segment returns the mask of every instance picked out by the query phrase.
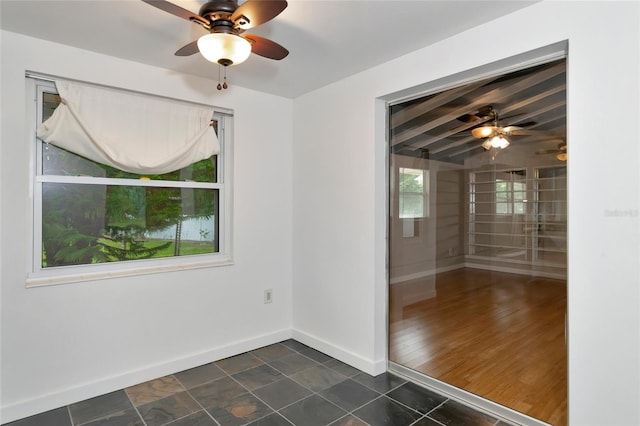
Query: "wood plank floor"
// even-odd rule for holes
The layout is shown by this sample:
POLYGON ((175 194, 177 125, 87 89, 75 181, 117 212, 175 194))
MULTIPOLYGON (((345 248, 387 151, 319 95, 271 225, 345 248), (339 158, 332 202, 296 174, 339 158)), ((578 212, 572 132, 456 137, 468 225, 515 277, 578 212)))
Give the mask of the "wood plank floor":
POLYGON ((565 336, 566 281, 465 268, 410 282, 390 285, 390 360, 553 425, 567 425, 567 356, 565 336))

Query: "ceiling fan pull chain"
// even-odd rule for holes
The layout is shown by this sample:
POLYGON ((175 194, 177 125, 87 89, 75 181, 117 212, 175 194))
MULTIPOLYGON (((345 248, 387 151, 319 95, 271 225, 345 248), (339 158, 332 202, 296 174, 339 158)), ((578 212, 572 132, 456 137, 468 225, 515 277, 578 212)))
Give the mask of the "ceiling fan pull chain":
POLYGON ((226 71, 227 69, 226 65, 224 68, 224 75, 223 79, 224 79, 223 83, 221 85, 221 77, 220 72, 221 66, 219 63, 218 68, 218 79, 217 90, 227 89, 228 88, 226 71))

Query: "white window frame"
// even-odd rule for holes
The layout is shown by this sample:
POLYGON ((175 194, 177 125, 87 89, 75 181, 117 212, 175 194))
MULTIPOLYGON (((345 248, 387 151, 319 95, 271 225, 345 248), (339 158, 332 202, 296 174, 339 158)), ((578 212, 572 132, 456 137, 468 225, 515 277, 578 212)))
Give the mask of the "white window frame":
POLYGON ((496 215, 504 216, 509 215, 522 215, 526 214, 526 192, 527 190, 525 182, 522 182, 495 178, 495 211, 496 215), (506 190, 500 192, 497 187, 500 182, 506 184, 506 190), (500 205, 506 206, 507 210, 506 212, 500 212, 498 206, 500 205), (498 194, 506 194, 506 199, 498 198, 498 194), (523 194, 522 200, 516 198, 516 194, 523 194), (516 211, 518 206, 523 210, 521 211, 516 211))
POLYGON ((429 217, 429 169, 400 166, 398 169, 398 217, 403 220, 408 220, 421 219, 429 217), (400 176, 403 170, 408 170, 421 172, 422 176, 422 191, 419 192, 415 191, 402 191, 400 187, 400 176), (403 216, 403 196, 404 194, 418 196, 422 197, 422 216, 403 216))
POLYGON ((27 136, 30 149, 30 169, 31 185, 30 202, 31 208, 30 263, 26 283, 26 287, 36 287, 46 285, 88 281, 145 274, 220 266, 233 264, 232 249, 232 171, 233 159, 232 140, 233 116, 231 111, 215 107, 213 119, 218 121, 218 137, 220 148, 216 170, 217 174, 217 183, 153 181, 142 181, 135 179, 107 178, 90 177, 84 182, 82 177, 67 177, 42 175, 41 152, 43 144, 36 136, 36 129, 42 121, 42 102, 44 93, 57 93, 54 82, 48 79, 27 76, 27 96, 32 98, 28 112, 28 123, 27 136), (85 265, 60 266, 53 268, 42 268, 42 184, 48 182, 63 183, 86 183, 112 185, 217 189, 219 193, 218 221, 218 253, 190 255, 139 260, 113 262, 85 265))

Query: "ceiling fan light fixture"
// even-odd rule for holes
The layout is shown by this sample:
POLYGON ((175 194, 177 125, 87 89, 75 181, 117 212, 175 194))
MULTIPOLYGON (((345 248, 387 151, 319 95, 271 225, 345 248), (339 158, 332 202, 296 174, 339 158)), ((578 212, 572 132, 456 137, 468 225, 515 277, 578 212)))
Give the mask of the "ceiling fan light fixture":
POLYGON ((478 127, 473 129, 472 131, 472 135, 477 138, 481 139, 490 137, 495 132, 496 128, 497 127, 491 126, 481 126, 483 127, 478 127))
POLYGON ((566 152, 563 152, 556 155, 556 158, 561 161, 567 161, 568 155, 566 152))
POLYGON ((485 140, 482 145, 484 149, 488 150, 492 148, 503 149, 510 145, 510 141, 506 137, 502 135, 497 135, 492 137, 485 140))
POLYGON ((208 61, 225 66, 236 65, 245 61, 249 56, 251 52, 251 43, 246 39, 236 35, 225 33, 210 33, 199 38, 197 43, 199 51, 208 61))

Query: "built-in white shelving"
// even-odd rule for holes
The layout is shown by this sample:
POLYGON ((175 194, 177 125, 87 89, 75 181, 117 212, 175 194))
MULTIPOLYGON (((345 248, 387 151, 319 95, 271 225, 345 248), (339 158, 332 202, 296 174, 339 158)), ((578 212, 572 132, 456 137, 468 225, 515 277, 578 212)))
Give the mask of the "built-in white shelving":
POLYGON ((469 201, 466 224, 467 232, 468 256, 521 264, 549 266, 566 269, 567 227, 566 167, 556 167, 509 169, 476 170, 469 173, 468 190, 469 201))

